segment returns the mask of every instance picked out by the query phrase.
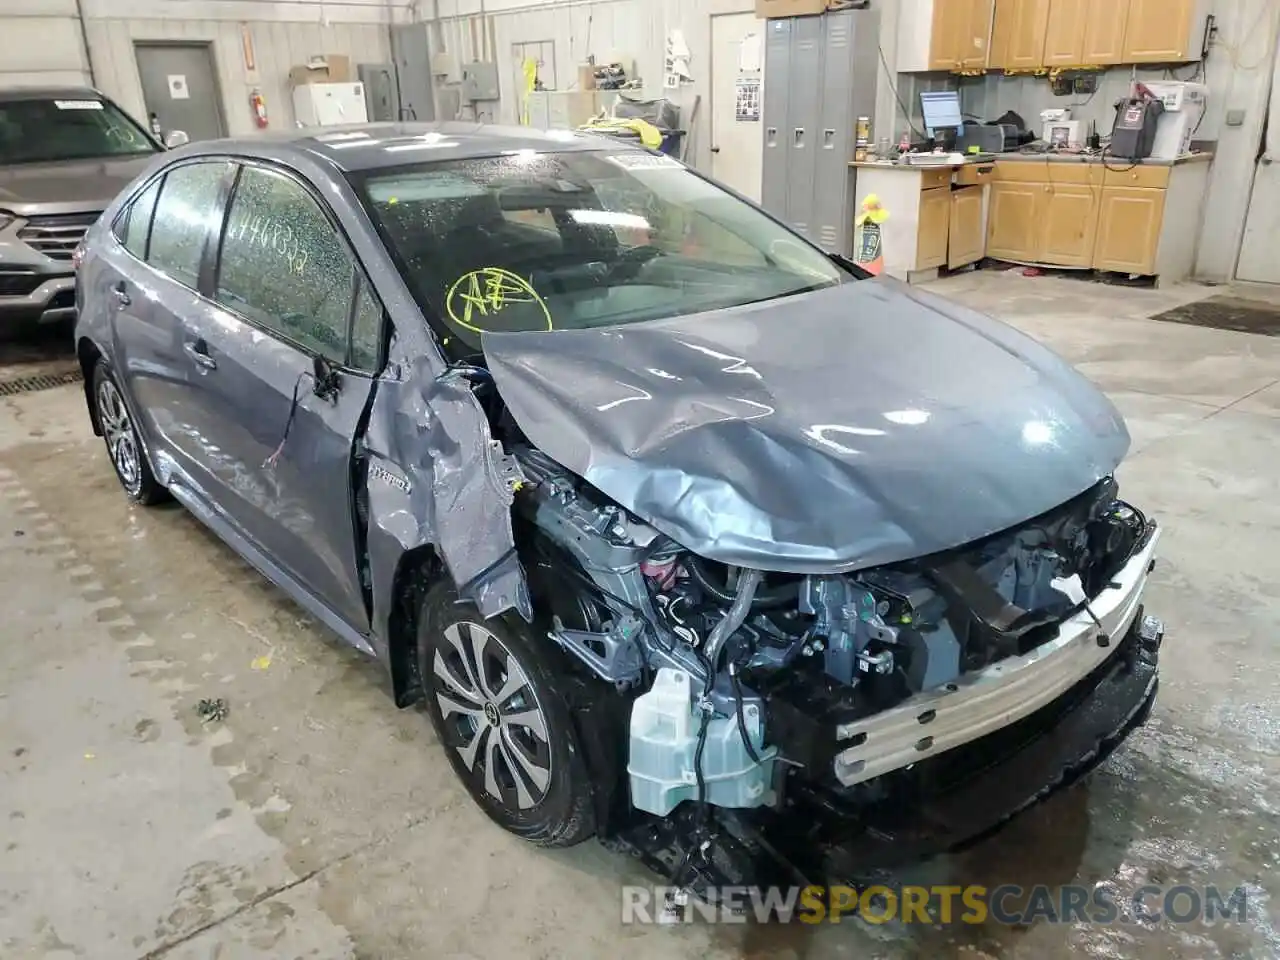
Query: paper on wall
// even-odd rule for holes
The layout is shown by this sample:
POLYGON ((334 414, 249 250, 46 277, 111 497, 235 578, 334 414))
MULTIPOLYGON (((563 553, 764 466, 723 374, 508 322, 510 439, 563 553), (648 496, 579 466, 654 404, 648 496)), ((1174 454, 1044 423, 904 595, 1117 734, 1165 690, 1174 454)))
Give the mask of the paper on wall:
POLYGON ((761 83, 759 77, 738 77, 735 86, 735 122, 756 122, 760 120, 761 83))
POLYGON ((761 69, 762 40, 759 34, 753 32, 747 34, 742 41, 739 56, 739 72, 755 72, 761 69))
POLYGON ((664 87, 669 89, 676 88, 682 84, 694 82, 689 62, 692 55, 680 29, 674 29, 668 34, 664 67, 664 87))
POLYGON ((178 100, 190 99, 190 94, 186 76, 184 75, 167 75, 167 81, 171 99, 178 100))

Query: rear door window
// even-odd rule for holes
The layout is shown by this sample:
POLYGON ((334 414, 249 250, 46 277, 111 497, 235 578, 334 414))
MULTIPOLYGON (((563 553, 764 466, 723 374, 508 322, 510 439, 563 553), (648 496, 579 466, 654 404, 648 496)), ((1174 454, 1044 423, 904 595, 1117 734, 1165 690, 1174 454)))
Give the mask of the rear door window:
POLYGON ((219 202, 222 185, 230 166, 225 160, 187 164, 171 169, 166 176, 155 208, 146 261, 168 276, 195 289, 198 285, 201 261, 207 239, 216 232, 221 213, 219 202))
POLYGON ((349 332, 356 273, 355 261, 338 231, 306 189, 291 177, 271 170, 248 166, 242 169, 232 197, 220 257, 216 293, 218 301, 263 328, 277 333, 306 350, 343 364, 348 362, 349 332))

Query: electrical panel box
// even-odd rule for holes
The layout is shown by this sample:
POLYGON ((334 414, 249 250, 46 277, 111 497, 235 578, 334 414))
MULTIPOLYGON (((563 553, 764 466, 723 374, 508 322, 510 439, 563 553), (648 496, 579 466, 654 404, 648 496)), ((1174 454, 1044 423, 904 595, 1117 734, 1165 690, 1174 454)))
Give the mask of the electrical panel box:
POLYGON ((364 83, 368 117, 372 121, 394 121, 400 119, 400 108, 395 69, 393 64, 376 64, 366 63, 357 65, 357 74, 360 82, 364 83))
POLYGON ((476 61, 462 66, 462 98, 468 101, 495 101, 500 99, 498 69, 496 63, 476 61))
MULTIPOLYGON (((412 121, 432 121, 436 119, 435 90, 427 23, 393 25, 391 29, 391 47, 396 79, 397 119, 412 121)), ((456 111, 444 113, 445 119, 453 119, 456 111)))

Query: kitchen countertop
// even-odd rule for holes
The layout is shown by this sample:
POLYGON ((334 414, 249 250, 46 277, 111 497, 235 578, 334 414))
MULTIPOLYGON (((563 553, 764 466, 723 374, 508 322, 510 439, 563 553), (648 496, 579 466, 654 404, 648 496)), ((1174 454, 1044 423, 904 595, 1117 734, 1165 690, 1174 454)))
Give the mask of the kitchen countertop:
POLYGON ((1017 153, 988 154, 976 159, 967 159, 960 163, 944 164, 906 164, 875 161, 852 161, 849 165, 853 167, 885 170, 922 171, 937 169, 955 169, 961 166, 989 164, 995 162, 1026 162, 1045 161, 1057 164, 1104 164, 1113 169, 1129 169, 1133 166, 1169 166, 1212 161, 1213 152, 1199 152, 1185 155, 1174 160, 1150 159, 1135 161, 1108 156, 1075 154, 1057 153, 1017 153))

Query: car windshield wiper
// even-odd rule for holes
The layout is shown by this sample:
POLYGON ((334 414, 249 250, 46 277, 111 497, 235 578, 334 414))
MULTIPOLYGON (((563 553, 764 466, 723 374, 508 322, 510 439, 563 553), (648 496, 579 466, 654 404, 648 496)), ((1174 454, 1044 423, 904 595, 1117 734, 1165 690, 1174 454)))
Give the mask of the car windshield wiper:
POLYGON ((739 306, 761 303, 815 291, 837 285, 839 281, 822 281, 755 299, 740 302, 739 306))

